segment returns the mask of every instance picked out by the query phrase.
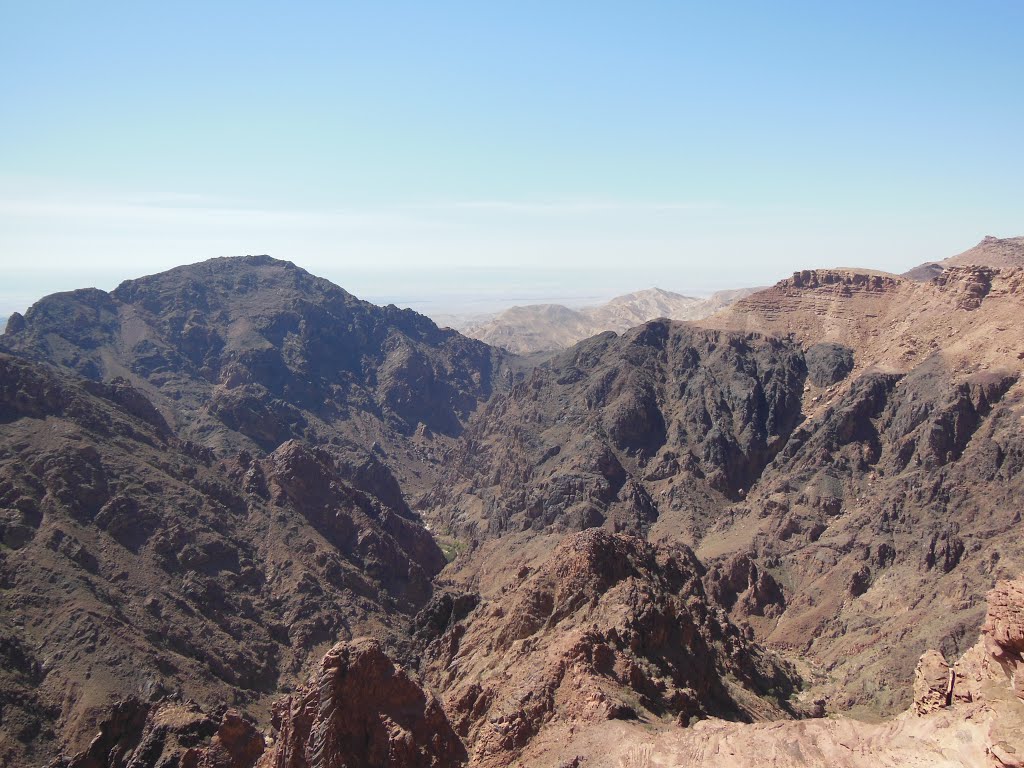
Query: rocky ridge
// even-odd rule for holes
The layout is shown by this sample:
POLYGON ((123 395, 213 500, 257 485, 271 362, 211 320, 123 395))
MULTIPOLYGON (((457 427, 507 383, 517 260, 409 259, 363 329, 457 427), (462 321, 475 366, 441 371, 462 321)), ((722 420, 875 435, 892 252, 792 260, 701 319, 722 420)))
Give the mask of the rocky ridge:
POLYGON ((535 737, 567 723, 590 723, 614 720, 649 723, 676 722, 683 725, 711 716, 745 720, 792 716, 787 699, 801 683, 794 669, 755 646, 708 598, 702 586, 703 567, 686 547, 653 547, 637 537, 591 529, 565 537, 535 572, 521 573, 518 583, 492 599, 484 599, 464 617, 453 621, 427 647, 423 667, 425 678, 440 692, 457 731, 471 746, 472 765, 501 766, 513 764, 535 737))
POLYGON ((1002 238, 987 236, 975 246, 955 256, 936 262, 927 262, 907 272, 904 276, 915 280, 928 281, 937 277, 946 269, 953 266, 976 266, 989 267, 1003 270, 1024 268, 1024 237, 1002 238))
POLYGON ((804 346, 809 364, 815 351, 829 344, 829 359, 848 351, 843 378, 810 376, 803 409, 807 419, 742 504, 737 504, 701 544, 698 553, 709 560, 749 547, 787 588, 787 610, 775 623, 760 622, 767 644, 797 648, 821 659, 843 693, 831 699, 843 707, 871 700, 893 710, 905 704, 905 694, 892 696, 880 682, 896 668, 901 684, 908 681, 916 654, 939 641, 948 654, 963 652, 981 618, 977 598, 997 577, 1013 576, 1022 566, 1015 499, 1022 493, 1017 457, 1021 450, 1021 339, 1012 318, 1021 311, 1023 272, 955 265, 927 285, 888 275, 834 271, 801 273, 705 322, 716 327, 756 326, 791 335, 804 346))
POLYGON ((154 705, 127 698, 114 705, 87 748, 70 759, 57 759, 49 768, 104 768, 109 765, 123 768, 251 768, 265 750, 264 738, 252 723, 235 710, 227 709, 219 720, 209 716, 193 701, 164 700, 154 705))
POLYGON ((938 643, 950 655, 966 651, 982 618, 980 597, 993 581, 1024 569, 1016 502, 1021 495, 1022 411, 1020 336, 1012 319, 1022 310, 1021 272, 957 266, 927 286, 890 275, 831 270, 804 271, 704 322, 731 330, 706 330, 656 320, 622 335, 604 334, 561 354, 488 404, 467 432, 465 449, 437 489, 422 501, 422 508, 479 549, 457 566, 455 578, 508 584, 515 572, 544 558, 560 532, 597 526, 643 534, 651 541, 688 542, 709 567, 708 588, 740 620, 749 622, 761 642, 811 662, 816 694, 834 711, 896 712, 907 705, 915 663, 923 649, 938 643), (766 327, 778 335, 763 338, 750 327, 766 327))
POLYGON ((818 343, 839 344, 853 351, 856 370, 877 369, 903 373, 932 358, 941 356, 949 369, 962 371, 1005 365, 1015 366, 1020 344, 1013 320, 1024 296, 1024 270, 955 265, 934 280, 924 283, 893 275, 850 270, 810 270, 799 273, 700 322, 703 327, 794 336, 805 348, 818 343))
POLYGON ((772 768, 807 768, 824 765, 842 768, 1018 768, 1024 764, 1024 701, 1014 687, 1020 660, 1020 616, 1023 580, 1001 581, 989 594, 989 612, 980 639, 953 667, 953 679, 942 655, 932 651, 923 658, 921 668, 935 667, 937 691, 925 684, 927 677, 919 677, 913 706, 893 719, 875 724, 842 717, 741 724, 712 719, 701 721, 686 729, 641 729, 629 722, 619 721, 554 729, 534 741, 522 759, 521 765, 574 765, 601 768, 636 768, 666 765, 724 768, 743 763, 772 768), (956 681, 946 695, 950 678, 956 681))
POLYGON ((481 540, 514 531, 575 530, 602 525, 643 535, 660 520, 664 503, 655 497, 646 483, 662 483, 655 493, 686 501, 694 529, 706 524, 705 513, 743 495, 798 425, 806 368, 800 347, 776 338, 700 330, 681 323, 655 320, 618 337, 610 333, 585 341, 541 367, 481 411, 450 474, 422 504, 447 516, 446 524, 464 536, 481 540))
POLYGON ((413 767, 417 766, 453 766, 465 762, 465 750, 438 701, 404 670, 397 668, 377 643, 364 641, 338 644, 325 655, 317 671, 297 693, 278 702, 274 708, 273 725, 278 737, 259 763, 259 768, 330 768, 336 765, 413 767))

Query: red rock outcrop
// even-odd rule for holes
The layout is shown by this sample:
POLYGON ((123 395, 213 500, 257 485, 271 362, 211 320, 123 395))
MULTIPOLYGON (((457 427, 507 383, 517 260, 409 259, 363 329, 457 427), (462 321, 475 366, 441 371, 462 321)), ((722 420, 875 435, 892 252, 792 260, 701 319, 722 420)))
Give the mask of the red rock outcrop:
POLYGON ((1014 580, 1002 580, 987 594, 988 609, 980 640, 977 645, 965 654, 955 665, 956 681, 953 691, 954 698, 959 701, 973 701, 986 698, 986 688, 994 684, 1008 683, 1015 697, 1024 703, 1024 576, 1014 580))
POLYGON ((539 568, 498 599, 482 602, 466 619, 455 624, 428 649, 425 665, 426 678, 442 691, 449 716, 470 747, 474 766, 508 766, 533 739, 558 724, 667 719, 683 725, 710 715, 741 720, 788 716, 783 699, 799 684, 795 673, 752 644, 706 597, 701 583, 702 567, 685 547, 655 547, 636 537, 594 529, 567 536, 539 568))
POLYGON ((359 640, 336 645, 325 655, 318 670, 303 688, 275 704, 273 722, 277 735, 276 741, 259 762, 259 768, 380 768, 439 768, 461 764, 465 758, 465 751, 438 701, 403 670, 395 666, 376 641, 359 640))
MULTIPOLYGON (((791 278, 781 281, 776 287, 781 290, 794 289, 798 290, 827 288, 843 295, 849 295, 854 292, 871 292, 884 293, 895 289, 902 280, 896 276, 873 272, 835 269, 813 269, 795 272, 791 278)), ((757 294, 750 300, 757 301, 757 294)))
POLYGON ((1013 580, 1002 580, 987 594, 988 610, 979 641, 950 668, 937 651, 929 650, 922 656, 915 685, 915 710, 918 715, 926 715, 951 705, 954 712, 960 711, 965 720, 979 723, 984 736, 989 764, 1003 768, 1021 768, 1024 764, 1024 660, 1024 582, 1023 576, 1013 580), (949 683, 943 685, 944 675, 949 683))
POLYGON ((324 449, 313 449, 293 439, 283 444, 257 466, 251 465, 249 471, 259 473, 273 504, 298 510, 321 534, 365 573, 381 582, 393 593, 416 605, 425 603, 431 592, 430 579, 446 564, 443 555, 431 536, 407 508, 401 511, 391 509, 377 499, 347 484, 342 478, 332 456, 324 449))
MULTIPOLYGON (((263 736, 255 731, 251 723, 234 710, 228 710, 224 715, 210 746, 197 754, 196 768, 249 768, 263 754, 265 743, 263 736)), ((187 762, 183 760, 182 768, 187 768, 187 762)))
POLYGON ((951 701, 954 679, 950 666, 939 652, 934 650, 929 650, 921 658, 915 671, 914 692, 914 706, 917 714, 925 714, 949 705, 951 701))
POLYGON ((263 753, 265 746, 263 737, 252 722, 235 710, 227 709, 219 722, 206 714, 193 702, 167 701, 152 705, 129 698, 115 705, 101 725, 100 730, 87 749, 68 760, 57 760, 50 768, 251 768, 263 753))
POLYGON ((997 659, 1012 659, 1019 662, 1024 651, 1024 577, 1013 581, 1001 581, 988 595, 988 613, 982 630, 995 644, 1000 651, 995 655, 997 659))
POLYGON ((934 283, 940 290, 950 292, 955 298, 957 308, 969 311, 978 309, 984 299, 992 290, 993 279, 999 274, 999 270, 986 267, 972 266, 960 266, 949 268, 935 278, 934 283))
POLYGON ((742 617, 759 616, 776 617, 785 609, 785 601, 782 589, 772 576, 762 568, 745 552, 733 556, 722 562, 710 567, 704 579, 704 586, 710 598, 736 615, 742 617))

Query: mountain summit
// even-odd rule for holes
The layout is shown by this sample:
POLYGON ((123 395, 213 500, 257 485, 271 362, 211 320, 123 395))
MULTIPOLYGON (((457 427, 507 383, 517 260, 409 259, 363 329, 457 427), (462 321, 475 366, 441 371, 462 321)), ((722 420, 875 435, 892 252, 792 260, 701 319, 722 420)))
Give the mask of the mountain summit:
POLYGON ((46 361, 96 381, 124 378, 148 396, 181 434, 209 447, 269 450, 294 437, 316 443, 337 440, 385 446, 401 442, 422 426, 434 433, 456 437, 471 412, 492 393, 502 356, 484 344, 438 326, 411 310, 375 306, 289 263, 262 255, 214 259, 123 283, 111 292, 87 289, 47 296, 22 315, 13 315, 0 345, 30 359, 46 361))

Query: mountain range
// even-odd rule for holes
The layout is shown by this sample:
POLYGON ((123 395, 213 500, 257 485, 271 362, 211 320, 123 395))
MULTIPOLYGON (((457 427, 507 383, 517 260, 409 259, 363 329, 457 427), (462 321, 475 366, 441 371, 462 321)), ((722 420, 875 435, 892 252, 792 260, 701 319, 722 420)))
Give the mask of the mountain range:
POLYGON ((263 256, 216 259, 123 283, 111 292, 88 289, 49 296, 8 320, 0 348, 0 755, 9 765, 327 768, 331 766, 1020 765, 1024 759, 1024 542, 1019 501, 1024 493, 1024 341, 1018 320, 1024 301, 1024 268, 1014 261, 1023 238, 987 239, 966 254, 902 276, 857 269, 806 269, 760 292, 722 297, 716 311, 689 323, 663 316, 701 302, 655 289, 589 312, 587 323, 627 323, 575 341, 585 326, 549 307, 542 337, 556 340, 541 363, 437 325, 409 310, 374 306, 288 263, 263 256))
POLYGON ((621 332, 647 321, 663 317, 678 320, 697 320, 708 316, 737 300, 758 290, 750 288, 721 291, 704 298, 696 298, 656 288, 652 288, 616 297, 603 304, 575 309, 558 304, 539 304, 513 307, 490 317, 455 324, 459 330, 471 337, 520 355, 558 351, 604 331, 621 332))

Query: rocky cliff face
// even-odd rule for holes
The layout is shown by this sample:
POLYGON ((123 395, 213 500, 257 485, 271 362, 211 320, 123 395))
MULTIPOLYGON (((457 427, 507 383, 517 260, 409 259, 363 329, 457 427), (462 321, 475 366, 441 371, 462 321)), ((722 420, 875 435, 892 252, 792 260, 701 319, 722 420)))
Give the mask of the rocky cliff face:
POLYGON ((951 666, 938 651, 929 650, 922 657, 917 669, 914 688, 914 710, 919 716, 951 710, 979 721, 988 765, 1024 767, 1024 687, 1021 683, 1024 667, 1024 578, 1000 581, 987 595, 987 613, 978 642, 951 666))
MULTIPOLYGON (((952 666, 950 678, 950 700, 946 703, 979 701, 992 697, 993 692, 1006 686, 1019 703, 1024 703, 1024 577, 1001 581, 987 595, 987 612, 979 642, 952 666)), ((1018 746, 1019 761, 1024 764, 1024 743, 1018 746)))
POLYGON ((509 597, 507 614, 486 603, 433 638, 429 676, 463 681, 445 694, 444 705, 371 641, 340 643, 329 651, 304 687, 274 704, 273 734, 264 737, 240 713, 229 709, 217 718, 206 715, 193 703, 170 699, 150 706, 130 699, 116 704, 87 748, 74 757, 54 762, 54 768, 177 766, 185 768, 325 768, 329 766, 589 766, 609 768, 628 766, 679 765, 725 768, 741 762, 771 768, 807 768, 811 766, 943 768, 1018 768, 1024 764, 1024 703, 1015 681, 1020 670, 1024 581, 1001 581, 989 595, 989 610, 980 641, 951 667, 937 651, 926 652, 919 663, 913 708, 881 724, 838 718, 747 723, 747 716, 770 714, 772 698, 757 687, 794 679, 740 639, 736 629, 704 602, 693 576, 680 598, 685 607, 660 626, 690 627, 688 641, 655 628, 666 598, 664 573, 693 555, 655 551, 635 538, 591 531, 569 537, 552 561, 509 597), (739 673, 718 712, 734 719, 693 719, 696 689, 673 690, 669 676, 681 673, 693 684, 721 685, 723 670, 739 673), (481 626, 489 623, 499 639, 509 627, 522 636, 486 650, 492 666, 472 668, 482 657, 471 652, 481 626), (651 695, 684 710, 675 719, 655 714, 651 695), (696 638, 714 636, 709 655, 691 656, 696 638), (521 653, 494 664, 518 644, 531 654, 531 664, 522 663, 521 653), (749 678, 742 669, 781 672, 782 678, 749 678), (538 612, 554 611, 538 628, 538 612), (518 696, 514 710, 501 709, 518 696))
POLYGON ((205 714, 194 701, 166 700, 154 705, 129 698, 114 705, 87 748, 71 758, 62 758, 53 762, 49 768, 209 768, 251 768, 266 748, 264 739, 253 723, 234 710, 227 709, 218 720, 205 714))
POLYGON ((129 699, 115 704, 86 749, 54 764, 54 768, 133 767, 147 765, 246 768, 327 768, 331 766, 500 766, 512 764, 550 731, 617 721, 639 727, 677 729, 710 716, 742 721, 791 716, 786 700, 800 680, 793 669, 756 646, 703 594, 700 562, 685 548, 658 549, 634 537, 593 530, 569 536, 542 567, 499 601, 469 601, 440 594, 423 615, 438 616, 456 607, 441 624, 425 621, 418 637, 424 648, 424 678, 442 694, 437 699, 415 674, 395 665, 378 642, 365 640, 340 643, 327 652, 305 685, 274 703, 270 733, 265 736, 233 709, 216 718, 207 715, 194 703, 171 698, 152 704, 129 699))
POLYGON ((847 768, 1003 768, 1024 766, 1024 702, 1012 691, 1014 666, 1007 666, 1007 657, 1018 658, 1017 641, 1022 593, 1020 580, 1000 583, 989 595, 989 614, 980 641, 951 668, 939 652, 932 651, 923 658, 915 691, 921 692, 913 707, 891 720, 872 723, 842 717, 746 724, 707 719, 684 729, 621 720, 556 724, 534 741, 520 757, 521 764, 550 766, 571 765, 599 768, 669 765, 727 768, 740 764, 780 768, 807 768, 826 765, 847 768))
POLYGON ((809 659, 820 672, 815 694, 834 710, 898 711, 907 705, 915 665, 923 649, 938 644, 949 654, 961 653, 972 643, 981 619, 981 596, 995 579, 1024 569, 1016 502, 1021 495, 1022 365, 1012 345, 1020 336, 1010 318, 1021 311, 1020 274, 961 267, 927 287, 887 275, 822 270, 799 273, 767 293, 740 301, 730 312, 790 333, 784 340, 654 321, 620 336, 604 335, 581 343, 493 400, 471 427, 460 459, 424 504, 458 535, 479 545, 478 554, 461 559, 452 570, 463 583, 508 584, 519 567, 532 567, 550 550, 552 534, 596 526, 639 533, 654 541, 689 542, 708 566, 707 590, 738 619, 749 622, 760 641, 809 659), (907 313, 890 332, 879 318, 907 313), (937 353, 940 334, 952 341, 937 353))
MULTIPOLYGON (((759 484, 709 530, 696 551, 716 569, 718 560, 745 550, 784 587, 785 609, 767 621, 741 607, 769 645, 798 649, 830 672, 836 685, 827 694, 831 706, 895 709, 905 707, 915 662, 925 648, 939 645, 948 656, 962 653, 973 641, 981 619, 981 596, 996 578, 1012 575, 1024 567, 1016 501, 1021 495, 1021 364, 1014 347, 1019 333, 1009 318, 1021 309, 1020 273, 959 266, 929 285, 863 278, 861 292, 845 293, 845 280, 801 279, 806 289, 787 287, 786 312, 773 323, 791 328, 805 346, 809 370, 820 366, 811 356, 842 362, 846 377, 817 372, 810 375, 802 406, 806 419, 760 477, 759 484)), ((767 318, 758 305, 750 305, 751 318, 767 318)))
POLYGON ((925 283, 889 274, 844 270, 812 270, 798 273, 768 289, 742 299, 721 312, 698 322, 705 327, 766 333, 797 338, 804 348, 821 343, 838 344, 853 351, 855 372, 863 372, 872 367, 893 372, 906 372, 940 354, 950 369, 972 369, 1003 366, 1008 355, 1016 356, 1019 338, 1014 319, 1024 296, 1024 271, 964 265, 951 267, 925 283))
POLYGON ((1024 237, 1004 238, 986 236, 976 245, 960 254, 937 262, 927 262, 905 273, 904 277, 921 281, 929 281, 941 275, 944 269, 959 266, 968 266, 989 267, 1001 270, 1008 270, 1024 268, 1024 237))

